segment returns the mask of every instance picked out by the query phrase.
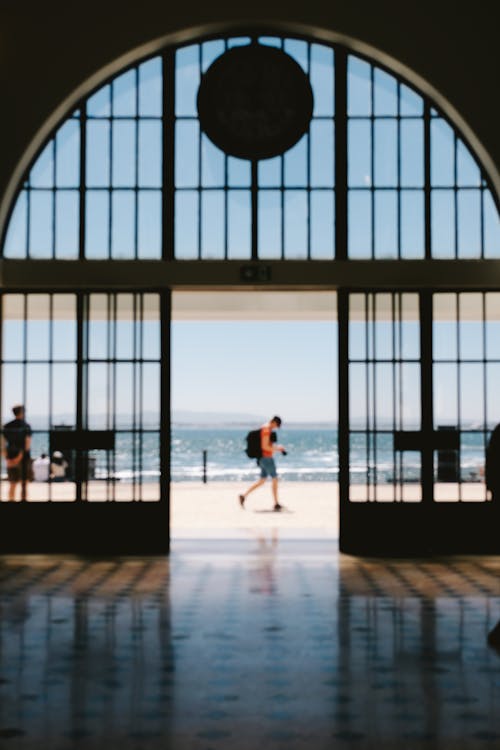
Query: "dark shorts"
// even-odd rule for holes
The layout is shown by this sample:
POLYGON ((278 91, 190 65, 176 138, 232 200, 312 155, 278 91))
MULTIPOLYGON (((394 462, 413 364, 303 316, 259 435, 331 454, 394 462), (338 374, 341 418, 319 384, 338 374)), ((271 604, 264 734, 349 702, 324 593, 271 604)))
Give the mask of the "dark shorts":
POLYGON ((271 477, 272 478, 276 478, 277 476, 275 461, 272 457, 261 457, 258 462, 261 472, 261 478, 271 477))
POLYGON ((13 482, 29 481, 33 481, 32 459, 27 459, 22 461, 16 466, 7 468, 8 481, 13 482))

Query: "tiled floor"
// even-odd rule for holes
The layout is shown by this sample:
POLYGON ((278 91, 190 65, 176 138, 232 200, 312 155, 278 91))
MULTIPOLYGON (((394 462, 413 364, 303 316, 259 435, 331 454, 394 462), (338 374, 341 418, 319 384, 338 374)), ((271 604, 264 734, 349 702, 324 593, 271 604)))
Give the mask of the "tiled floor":
POLYGON ((443 560, 369 560, 341 556, 332 541, 283 541, 265 535, 253 542, 177 542, 170 558, 84 560, 70 557, 0 557, 0 749, 41 748, 45 749, 194 750, 321 749, 500 748, 500 655, 486 644, 487 634, 500 617, 500 558, 455 558, 443 560))

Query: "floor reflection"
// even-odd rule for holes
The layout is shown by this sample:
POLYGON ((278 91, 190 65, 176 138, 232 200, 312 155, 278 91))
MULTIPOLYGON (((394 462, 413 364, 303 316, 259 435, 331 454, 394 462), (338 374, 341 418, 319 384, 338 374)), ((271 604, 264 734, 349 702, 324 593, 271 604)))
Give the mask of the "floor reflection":
POLYGON ((275 531, 246 543, 213 542, 179 543, 170 558, 84 560, 68 557, 0 557, 0 748, 94 748, 199 750, 245 748, 498 748, 500 743, 500 654, 488 645, 488 634, 500 618, 500 561, 496 558, 454 558, 436 561, 365 560, 337 555, 333 542, 282 542, 275 531))

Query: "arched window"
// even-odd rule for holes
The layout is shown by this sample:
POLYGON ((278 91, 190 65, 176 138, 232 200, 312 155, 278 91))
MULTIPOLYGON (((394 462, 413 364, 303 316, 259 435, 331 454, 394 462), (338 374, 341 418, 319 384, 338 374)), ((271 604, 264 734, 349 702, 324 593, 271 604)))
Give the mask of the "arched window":
POLYGON ((249 44, 250 38, 242 36, 205 41, 177 48, 143 62, 118 75, 86 99, 59 128, 36 159, 21 186, 6 234, 3 250, 4 258, 63 259, 164 259, 192 260, 255 259, 463 259, 500 257, 500 233, 496 207, 484 176, 470 151, 445 118, 421 95, 389 72, 340 48, 294 38, 260 37, 259 43, 283 48, 308 74, 314 94, 314 111, 309 132, 284 155, 256 163, 226 156, 201 132, 195 102, 201 75, 219 55, 232 46, 249 44))

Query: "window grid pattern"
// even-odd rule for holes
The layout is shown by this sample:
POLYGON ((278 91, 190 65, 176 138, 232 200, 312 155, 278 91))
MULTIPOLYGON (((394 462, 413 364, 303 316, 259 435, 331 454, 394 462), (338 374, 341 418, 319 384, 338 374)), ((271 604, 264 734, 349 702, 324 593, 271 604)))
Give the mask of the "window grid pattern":
POLYGON ((312 84, 315 104, 310 131, 283 156, 254 163, 226 156, 200 132, 195 101, 201 75, 226 48, 251 42, 249 36, 219 38, 169 50, 121 73, 81 103, 78 109, 61 125, 35 161, 21 189, 8 226, 2 252, 6 258, 224 260, 341 259, 500 258, 500 229, 496 204, 475 159, 447 121, 410 87, 384 70, 342 49, 294 38, 260 36, 258 42, 282 48, 304 68, 312 84))
MULTIPOLYGON (((435 493, 435 500, 475 501, 488 499, 484 482, 484 458, 490 434, 498 422, 500 407, 498 388, 500 373, 500 292, 479 293, 437 293, 433 295, 433 408, 435 429, 453 429, 458 431, 460 440, 458 451, 441 453, 444 472, 451 472, 446 486, 441 485, 435 493)), ((435 476, 439 482, 439 450, 435 455, 435 476)))
POLYGON ((253 164, 249 161, 226 156, 200 130, 196 108, 196 95, 201 76, 218 56, 234 45, 249 44, 251 38, 240 38, 212 41, 179 49, 176 56, 175 185, 175 257, 182 259, 251 259, 256 251, 261 259, 297 259, 334 258, 334 180, 334 54, 332 49, 298 40, 264 37, 258 39, 261 44, 278 47, 292 56, 310 77, 315 99, 315 106, 310 131, 285 155, 253 164))
MULTIPOLYGON (((109 451, 91 450, 83 456, 85 479, 79 480, 77 466, 82 457, 75 451, 64 452, 68 463, 68 481, 60 484, 55 482, 34 483, 33 499, 45 500, 132 501, 158 501, 160 497, 160 304, 158 294, 6 294, 2 296, 3 318, 2 345, 2 424, 9 420, 11 407, 17 403, 25 403, 27 420, 33 428, 32 459, 44 453, 50 456, 50 432, 62 428, 66 430, 113 430, 115 437, 115 448, 109 451)), ((3 482, 2 494, 7 491, 3 482)))
POLYGON ((421 501, 421 459, 418 452, 404 452, 397 450, 394 439, 395 431, 420 429, 420 350, 420 332, 418 318, 418 295, 410 293, 368 293, 349 295, 349 355, 348 359, 349 395, 349 456, 351 491, 350 500, 363 502, 384 501, 421 501))

